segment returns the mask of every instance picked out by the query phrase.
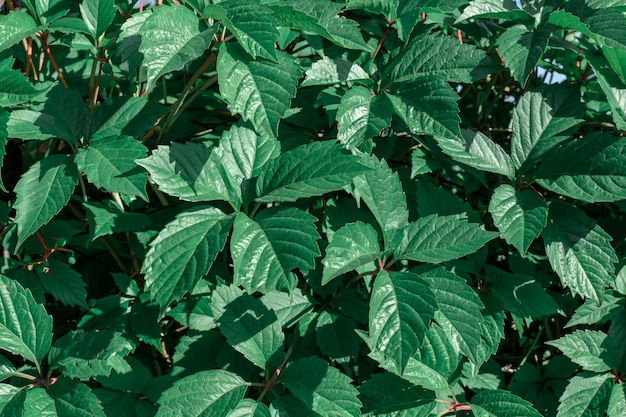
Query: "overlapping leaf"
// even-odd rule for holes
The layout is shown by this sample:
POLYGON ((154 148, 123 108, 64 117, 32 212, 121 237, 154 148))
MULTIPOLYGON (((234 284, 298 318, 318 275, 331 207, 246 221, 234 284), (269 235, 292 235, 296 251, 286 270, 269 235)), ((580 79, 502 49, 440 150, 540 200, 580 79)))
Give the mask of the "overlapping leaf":
POLYGON ((301 75, 300 70, 293 57, 281 51, 276 51, 277 63, 263 60, 253 60, 238 44, 228 43, 223 43, 220 49, 217 62, 218 79, 222 96, 230 106, 232 113, 241 114, 244 120, 250 120, 259 132, 275 137, 278 131, 278 124, 290 105, 291 99, 295 96, 297 82, 301 75))
POLYGON ((359 386, 360 398, 363 403, 363 413, 367 416, 387 416, 396 415, 420 417, 428 417, 435 407, 435 397, 433 392, 416 386, 405 380, 392 374, 385 373, 383 374, 376 374, 359 386))
POLYGON ((373 84, 373 82, 363 68, 357 64, 341 58, 336 58, 332 59, 328 57, 325 57, 312 63, 310 69, 306 71, 305 79, 301 84, 302 87, 307 86, 328 85, 332 85, 340 83, 349 83, 354 82, 366 84, 373 84))
POLYGON ((295 279, 291 271, 298 269, 305 273, 314 268, 316 259, 320 254, 317 242, 319 238, 315 225, 316 218, 301 210, 294 208, 276 208, 264 210, 252 219, 243 213, 237 214, 231 239, 231 251, 234 267, 234 282, 252 292, 256 291, 265 292, 273 290, 292 291, 295 287, 295 279))
POLYGON ((367 342, 371 351, 371 356, 382 364, 387 364, 395 373, 402 374, 410 358, 414 356, 421 345, 424 335, 428 330, 430 321, 437 309, 437 302, 426 281, 422 280, 418 275, 408 272, 398 272, 388 273, 382 270, 375 279, 370 302, 369 325, 369 336, 367 342))
POLYGON ((212 302, 223 306, 223 310, 214 311, 215 317, 221 331, 233 348, 241 353, 250 361, 262 369, 266 369, 270 360, 279 363, 284 341, 284 337, 276 314, 265 306, 261 301, 242 291, 237 288, 236 291, 220 291, 220 286, 213 292, 212 302))
POLYGON ((18 238, 17 247, 21 246, 24 241, 55 216, 68 202, 78 182, 78 172, 71 155, 53 155, 43 159, 32 165, 20 179, 15 188, 17 198, 14 207, 16 211, 15 221, 18 226, 18 238))
POLYGON ((110 234, 115 233, 144 230, 150 223, 150 218, 143 213, 123 212, 113 204, 109 206, 93 202, 95 203, 82 203, 86 210, 86 215, 89 226, 89 238, 92 242, 99 237, 110 234))
POLYGON ((359 147, 362 143, 371 138, 380 134, 382 130, 388 128, 391 122, 392 112, 390 104, 385 95, 373 95, 369 89, 364 87, 353 87, 343 96, 337 112, 338 132, 338 140, 344 144, 347 148, 359 147))
POLYGON ((507 391, 499 390, 483 390, 473 397, 471 401, 472 411, 475 416, 488 417, 514 417, 518 416, 533 417, 541 417, 541 414, 533 407, 531 403, 507 391))
POLYGON ((584 370, 598 372, 603 372, 611 369, 611 365, 606 361, 610 359, 611 352, 608 352, 604 344, 607 338, 606 334, 600 331, 586 330, 579 330, 555 340, 551 340, 546 343, 559 349, 575 363, 581 366, 584 370))
POLYGON ((220 20, 239 42, 239 43, 254 59, 258 56, 277 62, 277 58, 274 45, 277 41, 278 35, 272 15, 271 10, 265 6, 256 2, 248 0, 228 0, 215 5, 205 7, 204 14, 220 20))
POLYGON ((611 114, 613 121, 618 129, 622 130, 626 130, 626 113, 624 103, 626 103, 626 83, 618 77, 605 57, 597 51, 590 51, 585 55, 593 69, 599 84, 606 97, 611 109, 611 114))
POLYGON ((29 81, 20 71, 14 70, 10 70, 11 66, 10 64, 7 68, 0 68, 0 106, 10 106, 23 103, 31 99, 41 93, 40 88, 29 81))
POLYGON ((28 13, 24 12, 14 12, 7 15, 0 15, 0 51, 3 51, 24 39, 35 34, 39 29, 36 23, 28 13))
POLYGON ((326 38, 340 46, 350 49, 369 51, 373 49, 364 41, 358 26, 356 22, 337 15, 342 11, 342 5, 320 0, 313 0, 304 2, 299 0, 290 0, 271 6, 274 12, 273 17, 278 25, 315 33, 326 38))
POLYGON ((502 238, 512 245, 524 256, 533 240, 537 238, 547 223, 548 213, 548 208, 544 200, 530 189, 516 190, 512 185, 504 184, 495 189, 489 204, 489 211, 493 217, 495 226, 499 229, 502 238))
POLYGON ((279 379, 294 396, 299 399, 310 409, 322 415, 332 417, 356 417, 361 415, 360 409, 362 405, 358 397, 358 391, 350 382, 350 378, 320 358, 310 357, 296 360, 286 367, 280 375, 279 379))
POLYGON ((90 143, 88 147, 79 149, 76 158, 76 163, 80 171, 85 173, 91 183, 110 192, 117 192, 131 196, 139 196, 147 201, 146 186, 147 173, 140 168, 135 161, 145 157, 148 151, 146 147, 136 140, 128 136, 106 137, 90 143))
POLYGON ((580 92, 575 88, 564 86, 556 86, 552 85, 535 92, 529 92, 523 95, 513 112, 513 131, 511 141, 511 155, 516 168, 532 166, 543 155, 549 150, 570 137, 581 124, 584 107, 580 101, 580 92))
POLYGON ((183 378, 175 382, 173 386, 165 391, 159 399, 160 406, 155 417, 169 417, 182 416, 189 417, 214 416, 225 416, 238 405, 243 398, 248 384, 239 376, 231 372, 223 370, 211 370, 207 371, 201 371, 183 378))
POLYGON ((537 65, 548 45, 549 38, 551 34, 551 28, 547 27, 541 27, 535 30, 530 30, 524 25, 515 25, 505 30, 499 37, 497 41, 498 49, 504 61, 504 65, 509 68, 514 78, 523 85, 525 85, 530 75, 537 65))
POLYGON ((233 215, 226 215, 217 208, 198 208, 180 213, 174 220, 169 223, 150 244, 150 249, 146 255, 143 270, 145 275, 146 289, 163 310, 173 301, 179 299, 182 295, 191 290, 202 276, 208 272, 218 253, 222 250, 234 219, 233 215))
POLYGON ((43 306, 36 303, 30 291, 26 290, 14 280, 0 274, 0 341, 4 350, 23 357, 39 366, 49 349, 52 341, 52 317, 48 315, 43 306))
POLYGON ((336 277, 370 263, 381 255, 379 236, 375 229, 370 225, 360 222, 347 224, 338 230, 333 234, 333 238, 326 250, 326 255, 323 260, 324 268, 322 278, 322 285, 326 284, 336 277))
POLYGON ((482 320, 481 310, 484 308, 475 291, 470 288, 464 280, 451 272, 440 267, 433 269, 425 269, 415 270, 419 277, 430 284, 431 291, 434 293, 438 308, 434 318, 445 331, 450 341, 457 351, 468 357, 471 361, 476 362, 478 358, 477 353, 477 348, 481 342, 481 329, 480 324, 482 320))
POLYGON ((477 169, 484 171, 496 173, 510 177, 514 177, 515 171, 511 157, 497 144, 480 132, 474 132, 462 129, 462 140, 458 138, 440 137, 436 138, 438 144, 445 153, 450 156, 456 161, 477 169))
POLYGON ((355 198, 363 200, 376 219, 383 233, 386 249, 394 248, 399 242, 402 237, 402 232, 408 222, 409 215, 406 197, 398 175, 390 169, 386 161, 374 161, 376 169, 354 178, 353 182, 355 189, 355 198))
POLYGON ((580 210, 564 203, 553 201, 550 206, 550 215, 547 226, 542 234, 545 244, 546 253, 552 267, 559 277, 564 286, 568 287, 575 294, 590 298, 597 302, 601 300, 606 287, 613 281, 612 275, 615 269, 614 265, 618 260, 615 251, 610 244, 610 237, 595 221, 588 217, 580 210))
POLYGON ((93 0, 91 1, 83 2, 79 5, 83 20, 85 23, 94 40, 98 41, 98 39, 108 28, 113 21, 116 11, 114 3, 114 0, 93 0))
POLYGON ((565 391, 559 400, 559 404, 557 417, 581 417, 587 415, 602 415, 607 408, 611 391, 611 374, 608 373, 591 375, 587 373, 583 373, 570 379, 565 391))
POLYGON ((325 141, 321 142, 314 142, 293 149, 272 160, 260 174, 257 183, 257 202, 285 202, 313 196, 317 196, 340 189, 351 182, 354 177, 371 169, 367 164, 366 160, 351 154, 333 142, 325 141))
POLYGON ((497 236, 496 232, 486 231, 480 224, 470 223, 456 215, 446 216, 431 215, 420 219, 408 225, 406 233, 406 241, 396 250, 396 256, 400 259, 408 259, 421 262, 438 263, 449 261, 475 252, 497 236))
POLYGON ((172 6, 154 8, 152 14, 148 16, 137 32, 141 37, 141 44, 138 50, 144 54, 144 64, 147 68, 147 76, 148 88, 162 75, 181 69, 188 61, 201 55, 210 45, 214 29, 200 30, 200 19, 190 10, 184 7, 172 6))

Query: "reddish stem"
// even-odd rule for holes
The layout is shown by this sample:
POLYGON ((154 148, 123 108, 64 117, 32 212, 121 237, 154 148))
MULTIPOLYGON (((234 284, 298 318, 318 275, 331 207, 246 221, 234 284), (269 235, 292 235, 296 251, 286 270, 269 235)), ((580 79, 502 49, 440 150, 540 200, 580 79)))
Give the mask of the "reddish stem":
POLYGON ((38 35, 42 42, 45 51, 59 77, 60 82, 66 87, 69 87, 67 83, 54 58, 47 41, 48 32, 44 32, 38 34, 38 35))
POLYGON ((378 43, 374 53, 372 57, 372 61, 376 57, 382 47, 383 44, 391 30, 392 26, 393 26, 394 22, 388 20, 388 24, 383 34, 378 43))

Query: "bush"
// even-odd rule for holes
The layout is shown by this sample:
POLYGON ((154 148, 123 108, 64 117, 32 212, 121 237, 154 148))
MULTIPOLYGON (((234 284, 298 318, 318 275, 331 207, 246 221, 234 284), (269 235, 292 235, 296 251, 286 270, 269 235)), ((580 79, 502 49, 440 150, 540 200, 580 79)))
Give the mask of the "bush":
POLYGON ((2 144, 2 244, 4 252, 0 281, 0 409, 5 416, 445 416, 623 416, 625 408, 626 333, 624 247, 626 224, 626 2, 618 0, 423 0, 226 0, 171 0, 154 7, 132 6, 125 0, 23 0, 19 10, 0 16, 0 140, 2 144))

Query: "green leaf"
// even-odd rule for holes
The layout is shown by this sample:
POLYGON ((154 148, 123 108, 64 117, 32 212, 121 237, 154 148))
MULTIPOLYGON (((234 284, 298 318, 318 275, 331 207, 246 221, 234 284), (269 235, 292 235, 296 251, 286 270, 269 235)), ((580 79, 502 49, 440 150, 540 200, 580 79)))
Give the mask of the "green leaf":
POLYGON ((277 42, 279 34, 275 27, 275 23, 270 9, 263 5, 249 0, 228 0, 215 5, 206 6, 204 14, 220 20, 239 42, 243 49, 255 59, 260 56, 275 62, 278 62, 274 45, 277 42))
POLYGON ((200 207, 180 213, 170 222, 165 227, 151 243, 142 271, 145 275, 146 291, 150 293, 151 298, 159 304, 162 311, 173 301, 177 300, 184 294, 192 289, 201 277, 208 272, 218 253, 222 250, 234 219, 233 215, 226 215, 218 209, 210 207, 204 208, 200 207))
POLYGON ((38 33, 39 28, 31 16, 25 12, 12 12, 6 15, 0 15, 0 52, 5 50, 24 39, 38 33))
POLYGON ((141 43, 139 50, 144 56, 144 64, 147 68, 147 88, 151 87, 158 78, 168 73, 181 69, 189 60, 199 57, 209 47, 215 28, 202 31, 200 29, 201 24, 197 15, 185 7, 171 6, 154 8, 141 27, 138 32, 141 37, 141 43))
POLYGON ((406 197, 398 173, 391 170, 385 160, 378 161, 372 158, 375 163, 375 169, 363 175, 358 176, 353 179, 355 198, 363 200, 376 219, 382 230, 385 245, 385 249, 391 249, 397 246, 408 221, 409 214, 406 197))
POLYGON ((401 375, 410 359, 421 346, 424 335, 428 330, 430 321, 437 309, 437 303, 434 295, 430 290, 429 285, 416 274, 408 272, 398 272, 388 273, 383 270, 377 276, 375 280, 370 301, 369 324, 369 337, 367 341, 371 351, 371 356, 382 364, 389 364, 392 370, 401 375))
POLYGON ((88 380, 92 377, 99 376, 107 376, 114 370, 121 373, 130 371, 130 366, 123 358, 134 350, 134 346, 120 333, 112 330, 92 331, 86 332, 82 330, 70 332, 56 340, 50 351, 48 358, 51 369, 60 369, 67 377, 83 380, 88 380))
POLYGON ((50 348, 52 340, 52 317, 48 315, 44 307, 36 303, 30 291, 26 290, 14 280, 0 274, 0 341, 3 349, 14 354, 19 355, 36 364, 38 368, 50 348))
POLYGON ((509 19, 515 21, 522 21, 532 19, 532 18, 526 11, 519 8, 514 1, 502 0, 478 0, 473 2, 463 10, 463 12, 456 22, 458 23, 471 18, 478 18, 509 19))
POLYGON ((610 354, 605 345, 607 335, 601 331, 583 330, 578 330, 555 340, 551 340, 546 343, 557 348, 563 352, 563 354, 587 371, 602 372, 610 370, 612 366, 606 361, 610 359, 610 354))
POLYGON ((510 69, 512 75, 520 84, 525 85, 529 77, 539 62, 548 45, 552 30, 550 27, 542 27, 531 31, 524 25, 516 25, 507 29, 498 37, 497 42, 498 49, 506 67, 510 69))
POLYGON ((583 373, 583 374, 572 377, 559 401, 557 417, 572 417, 595 416, 602 416, 607 410, 611 388, 613 384, 611 374, 593 374, 583 373))
POLYGON ((510 156, 497 144, 480 132, 475 132, 462 129, 461 131, 463 140, 456 138, 439 137, 435 139, 444 153, 450 156, 456 161, 477 169, 507 176, 511 178, 515 176, 515 169, 510 156))
POLYGON ((316 344, 324 355, 328 356, 332 361, 343 362, 347 362, 359 353, 359 346, 361 339, 355 331, 357 325, 355 321, 343 315, 333 314, 323 310, 319 315, 316 323, 315 336, 316 344))
POLYGON ((397 259, 407 259, 420 262, 437 263, 449 261, 475 252, 481 248, 488 242, 497 236, 496 232, 486 231, 480 224, 470 223, 465 219, 461 219, 456 215, 444 216, 430 215, 409 224, 406 230, 406 238, 402 245, 396 251, 397 259))
POLYGON ((72 155, 52 155, 41 160, 32 165, 20 179, 15 187, 15 192, 17 196, 14 206, 16 213, 15 222, 18 226, 17 237, 18 235, 16 250, 20 247, 25 240, 33 234, 42 226, 50 221, 68 202, 78 181, 78 174, 72 155))
POLYGON ((439 33, 428 33, 416 36, 410 41, 406 48, 402 49, 394 59, 390 61, 383 72, 382 77, 393 83, 398 83, 414 81, 424 76, 440 76, 447 81, 470 83, 477 77, 473 73, 478 67, 480 62, 485 56, 484 52, 471 45, 462 44, 457 40, 439 33))
POLYGON ((132 231, 139 231, 145 229, 150 223, 150 217, 143 213, 122 212, 120 208, 115 203, 107 205, 95 203, 83 203, 86 213, 87 221, 89 225, 89 241, 92 242, 102 236, 114 233, 120 233, 132 231))
POLYGON ((82 275, 63 262, 55 259, 48 260, 48 271, 43 274, 38 274, 41 283, 44 289, 54 297, 58 301, 68 306, 79 306, 86 310, 90 307, 87 304, 87 298, 86 283, 82 280, 82 275))
POLYGON ((148 150, 140 141, 128 136, 117 136, 104 138, 91 142, 88 147, 79 149, 75 160, 80 172, 84 172, 91 183, 110 192, 117 192, 131 196, 138 196, 148 201, 146 190, 147 173, 138 166, 135 160, 145 158, 148 150))
POLYGON ((402 375, 403 379, 408 381, 415 385, 423 387, 430 390, 445 390, 450 388, 445 377, 427 365, 414 358, 410 358, 402 375))
POLYGON ((366 51, 372 51, 372 47, 365 43, 357 23, 339 15, 343 8, 343 4, 336 4, 322 0, 312 0, 304 2, 299 0, 289 0, 272 6, 273 16, 278 25, 315 33, 344 48, 366 51))
POLYGON ((44 107, 40 110, 19 110, 11 112, 10 118, 7 127, 9 137, 27 139, 37 139, 62 138, 74 148, 83 136, 88 115, 84 100, 77 90, 69 89, 57 84, 47 92, 44 107))
POLYGON ((499 390, 485 390, 480 392, 471 399, 472 413, 477 417, 515 417, 519 416, 530 417, 541 417, 541 414, 534 409, 531 403, 507 391, 499 390))
POLYGON ((346 224, 333 234, 333 238, 326 249, 326 255, 322 261, 324 266, 322 277, 322 285, 329 283, 332 279, 370 263, 382 255, 380 248, 379 237, 377 232, 371 225, 360 222, 346 224))
POLYGON ((12 106, 24 103, 41 94, 40 85, 33 85, 24 75, 21 71, 13 70, 2 70, 0 73, 0 106, 12 106))
POLYGON ((385 95, 373 95, 369 89, 364 87, 356 86, 349 90, 342 98, 337 112, 338 132, 338 140, 343 143, 346 148, 357 148, 363 144, 366 140, 379 135, 381 131, 389 127, 393 111, 385 95))
POLYGON ((608 407, 608 417, 618 417, 622 414, 624 409, 626 409, 626 391, 623 384, 615 384, 612 389, 608 407))
POLYGON ((430 284, 431 291, 434 293, 439 310, 435 312, 434 318, 445 331, 450 341, 457 351, 463 354, 476 364, 477 358, 477 348, 481 342, 481 328, 479 324, 483 321, 481 311, 484 307, 474 290, 468 286, 464 280, 453 273, 442 268, 442 267, 431 269, 422 268, 413 271, 422 279, 430 284))
POLYGON ((217 200, 237 202, 239 190, 233 190, 229 175, 225 167, 220 160, 220 156, 215 153, 215 148, 208 148, 203 145, 190 142, 183 144, 173 143, 169 146, 158 146, 150 157, 134 161, 139 165, 145 168, 149 173, 151 178, 159 187, 161 191, 184 200, 193 202, 217 200))
POLYGON ((331 85, 342 83, 350 83, 355 82, 373 86, 373 82, 365 70, 357 64, 339 57, 332 59, 326 56, 321 59, 316 61, 311 64, 311 68, 306 71, 305 76, 305 80, 299 85, 302 87, 308 86, 331 85))
POLYGON ((275 312, 281 327, 286 328, 292 327, 295 324, 307 313, 313 310, 314 306, 309 297, 304 294, 300 289, 296 288, 290 293, 278 291, 272 291, 263 295, 260 299, 267 307, 275 312))
POLYGON ((261 301, 235 287, 227 291, 222 291, 220 286, 213 292, 212 302, 224 306, 222 311, 212 310, 221 332, 225 336, 232 347, 261 369, 268 369, 270 361, 279 363, 283 352, 284 338, 278 319, 275 313, 267 308, 261 301))
POLYGON ((99 105, 92 113, 87 127, 85 136, 92 141, 109 137, 126 135, 136 137, 142 136, 161 117, 168 112, 167 108, 143 97, 116 97, 110 102, 106 102, 99 105))
POLYGON ((282 382, 289 391, 297 398, 304 402, 308 408, 322 415, 330 417, 357 416, 361 415, 360 409, 362 405, 358 397, 358 391, 350 382, 350 378, 335 368, 329 366, 327 362, 320 358, 310 357, 294 361, 284 369, 278 380, 282 382))
POLYGON ((83 20, 92 36, 95 41, 99 43, 99 38, 109 27, 113 21, 116 13, 116 9, 114 4, 114 0, 92 0, 90 1, 83 1, 80 5, 80 10, 83 20))
POLYGON ((232 113, 240 114, 245 121, 250 120, 257 131, 276 137, 278 132, 278 123, 290 106, 291 100, 295 96, 297 82, 301 76, 301 72, 294 58, 281 51, 276 51, 277 63, 263 60, 254 60, 237 44, 226 42, 221 45, 217 61, 217 70, 220 89, 223 98, 229 105, 232 113))
POLYGON ((605 136, 601 134, 594 134, 580 139, 576 139, 554 149, 545 155, 545 161, 555 161, 557 156, 559 163, 552 164, 543 163, 536 174, 538 183, 551 191, 584 201, 593 202, 607 201, 611 202, 626 199, 626 168, 624 161, 623 153, 626 146, 626 139, 617 137, 605 136))
POLYGON ((246 398, 241 401, 234 410, 229 413, 227 417, 271 417, 271 413, 269 408, 263 403, 252 400, 253 399, 246 398))
POLYGON ((626 19, 622 11, 604 7, 594 10, 588 9, 574 10, 574 13, 578 15, 581 21, 590 33, 590 37, 598 42, 600 45, 619 48, 626 48, 626 37, 621 29, 626 23, 626 19))
MULTIPOLYGON (((0 107, 0 168, 2 168, 3 163, 6 152, 5 148, 7 143, 8 135, 6 125, 8 121, 10 116, 9 112, 6 111, 0 107)), ((2 176, 0 176, 0 191, 7 192, 6 188, 3 181, 2 176)))
POLYGON ((359 397, 363 404, 363 414, 369 416, 402 416, 425 417, 430 416, 436 404, 433 392, 416 386, 405 380, 392 374, 386 373, 381 374, 375 374, 368 380, 363 383, 359 386, 359 397))
MULTIPOLYGON (((59 378, 52 386, 48 393, 52 399, 54 404, 54 411, 51 416, 67 417, 71 416, 80 417, 105 417, 100 401, 88 386, 82 383, 65 378, 59 378)), ((33 404, 35 409, 40 408, 33 404)), ((38 401, 38 405, 42 404, 38 401)))
POLYGON ((542 88, 538 91, 531 91, 523 95, 513 112, 513 128, 511 140, 511 155, 516 169, 531 167, 549 150, 570 137, 581 126, 584 106, 580 101, 580 90, 571 87, 550 85, 542 88))
POLYGON ((431 135, 437 137, 462 139, 459 127, 460 120, 458 115, 459 109, 457 104, 458 96, 450 87, 444 78, 440 76, 420 76, 409 82, 394 84, 387 95, 397 113, 407 125, 414 135, 431 135))
POLYGON ((501 237, 516 248, 523 257, 533 240, 538 237, 547 223, 548 213, 548 208, 543 198, 530 189, 516 190, 512 185, 503 184, 495 189, 489 204, 489 211, 493 217, 494 223, 500 232, 501 237))
POLYGON ((606 96, 608 104, 610 105, 612 119, 618 130, 626 130, 626 112, 624 103, 626 103, 626 82, 622 81, 615 73, 610 64, 600 51, 594 50, 586 52, 585 56, 593 69, 595 75, 602 90, 606 96))
POLYGON ((355 156, 331 141, 323 141, 306 144, 284 153, 279 157, 272 160, 260 174, 257 183, 257 202, 263 203, 270 202, 283 202, 296 201, 297 199, 320 195, 340 189, 351 182, 354 177, 371 169, 363 158, 355 156))
POLYGON ((590 298, 597 302, 601 300, 606 287, 613 281, 614 265, 618 260, 615 251, 610 244, 610 237, 595 221, 588 217, 580 210, 565 203, 554 201, 550 205, 550 214, 548 223, 542 234, 544 240, 546 253, 552 267, 559 277, 563 285, 567 287, 575 294, 590 298))
POLYGON ((210 370, 208 371, 201 371, 176 381, 172 387, 163 392, 158 401, 160 405, 156 417, 196 417, 205 416, 226 417, 240 402, 243 398, 248 384, 239 376, 231 372, 223 370, 210 370))
POLYGON ((295 288, 296 281, 291 271, 298 269, 304 274, 315 267, 315 258, 321 255, 317 243, 319 237, 315 225, 315 217, 299 209, 278 207, 261 211, 253 220, 243 213, 238 213, 236 217, 231 238, 231 251, 234 267, 234 283, 243 286, 251 293, 257 291, 264 293, 274 290, 291 291, 295 288))

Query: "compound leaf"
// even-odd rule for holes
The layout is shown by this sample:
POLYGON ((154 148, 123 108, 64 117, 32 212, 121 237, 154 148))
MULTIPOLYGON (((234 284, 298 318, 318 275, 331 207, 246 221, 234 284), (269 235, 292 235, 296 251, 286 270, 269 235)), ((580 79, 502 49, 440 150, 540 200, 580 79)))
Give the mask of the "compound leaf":
POLYGON ((609 353, 604 345, 607 335, 601 331, 583 330, 578 330, 555 340, 545 342, 549 345, 556 347, 560 350, 575 363, 581 366, 584 370, 598 372, 603 372, 611 369, 611 365, 606 362, 607 356, 609 353))
POLYGON ((82 2, 79 6, 83 20, 85 23, 94 40, 98 41, 98 38, 108 29, 114 18, 116 13, 116 9, 114 4, 114 0, 93 0, 82 2))
POLYGON ((505 66, 510 69, 512 75, 520 84, 525 85, 530 75, 537 65, 548 45, 548 41, 551 35, 551 28, 547 27, 542 27, 535 30, 530 30, 524 25, 516 25, 507 29, 501 34, 497 40, 497 44, 505 66))
POLYGON ((27 12, 13 12, 6 15, 0 15, 0 52, 5 50, 24 39, 33 35, 36 34, 39 28, 33 18, 27 12))
POLYGON ((379 135, 381 131, 389 127, 391 122, 392 114, 391 106, 385 95, 373 95, 369 89, 361 86, 356 86, 349 90, 342 98, 337 112, 338 132, 338 140, 343 143, 346 148, 357 148, 363 144, 366 140, 379 135))
POLYGON ((607 409, 612 386, 612 379, 611 374, 606 373, 602 374, 595 374, 583 373, 583 374, 572 377, 559 401, 557 417, 580 417, 588 415, 602 415, 607 409))
POLYGON ((484 390, 479 392, 476 396, 472 398, 471 403, 473 414, 477 417, 514 417, 518 416, 531 417, 541 417, 540 413, 534 409, 531 403, 507 391, 499 390, 484 390))

